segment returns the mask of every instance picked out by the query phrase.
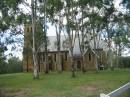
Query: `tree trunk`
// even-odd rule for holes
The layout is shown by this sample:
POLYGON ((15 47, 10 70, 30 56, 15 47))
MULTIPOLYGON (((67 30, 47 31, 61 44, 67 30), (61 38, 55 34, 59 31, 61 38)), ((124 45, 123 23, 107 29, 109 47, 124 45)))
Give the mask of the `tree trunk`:
POLYGON ((46 22, 46 0, 44 0, 44 32, 45 46, 45 73, 48 74, 49 72, 48 58, 47 44, 47 35, 46 22))
MULTIPOLYGON (((46 29, 45 31, 45 37, 44 35, 45 41, 45 74, 48 74, 49 73, 49 69, 48 58, 47 43, 47 42, 46 29)), ((45 30, 45 27, 44 28, 45 30)))
POLYGON ((73 78, 76 77, 75 72, 75 66, 73 58, 71 58, 71 62, 72 70, 72 76, 73 78))
POLYGON ((116 46, 116 59, 115 57, 116 63, 116 67, 119 68, 119 61, 118 52, 117 43, 116 46))
POLYGON ((73 50, 72 49, 70 50, 71 56, 70 54, 71 58, 71 62, 72 72, 72 76, 73 78, 76 77, 75 71, 75 67, 73 55, 73 50))
POLYGON ((85 57, 86 56, 82 55, 82 72, 85 73, 86 72, 85 61, 85 57))
POLYGON ((58 72, 61 73, 62 72, 61 59, 61 53, 58 49, 58 72))
POLYGON ((34 0, 31 1, 32 5, 32 31, 33 45, 32 51, 33 53, 33 57, 34 71, 34 79, 39 79, 39 74, 38 70, 37 57, 36 59, 37 55, 36 57, 35 44, 35 30, 36 32, 35 25, 36 20, 35 22, 36 16, 35 18, 36 12, 36 0, 34 3, 34 0))
POLYGON ((34 79, 39 79, 39 75, 38 66, 35 55, 33 54, 34 67, 34 79))
POLYGON ((61 50, 60 52, 61 48, 61 39, 60 38, 61 34, 60 36, 61 31, 60 24, 59 26, 59 31, 60 32, 56 31, 57 39, 57 45, 58 57, 58 72, 61 73, 62 72, 61 59, 62 59, 61 56, 61 50))
POLYGON ((95 32, 93 28, 93 32, 94 42, 94 46, 95 58, 95 64, 96 72, 98 72, 98 56, 96 48, 97 49, 96 41, 95 37, 96 39, 95 34, 95 32))
POLYGON ((108 43, 109 51, 108 56, 109 54, 108 58, 109 62, 108 62, 110 65, 110 69, 113 70, 114 70, 113 62, 112 55, 111 47, 110 34, 107 26, 108 39, 108 43))
MULTIPOLYGON (((45 74, 48 74, 49 72, 48 59, 47 49, 46 51, 45 49, 45 74)), ((46 47, 45 46, 45 48, 46 48, 46 47)))
POLYGON ((99 69, 98 66, 98 59, 96 54, 95 56, 95 63, 96 71, 97 73, 99 69))
POLYGON ((108 58, 108 64, 110 64, 110 68, 113 72, 114 69, 113 62, 113 55, 111 49, 109 47, 108 58))
POLYGON ((29 68, 28 59, 28 50, 27 52, 26 58, 27 64, 27 72, 29 72, 29 68))

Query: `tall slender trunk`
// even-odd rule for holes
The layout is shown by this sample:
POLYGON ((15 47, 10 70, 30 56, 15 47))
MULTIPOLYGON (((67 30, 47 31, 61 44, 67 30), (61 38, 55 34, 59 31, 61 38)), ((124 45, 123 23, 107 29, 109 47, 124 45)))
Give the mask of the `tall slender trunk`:
MULTIPOLYGON (((81 31, 82 39, 82 44, 80 48, 81 50, 80 49, 82 56, 82 72, 85 73, 86 71, 85 64, 85 60, 84 51, 85 53, 84 46, 85 42, 84 41, 84 29, 85 28, 81 27, 81 31)), ((83 15, 84 17, 83 10, 83 6, 81 7, 82 15, 82 20, 81 21, 83 26, 83 15)))
POLYGON ((45 46, 45 72, 46 74, 49 73, 49 68, 48 61, 48 57, 47 44, 47 34, 46 21, 46 0, 44 0, 44 32, 45 46))
POLYGON ((47 46, 45 46, 45 72, 46 74, 49 73, 49 69, 48 62, 48 55, 47 50, 47 46))
MULTIPOLYGON (((72 73, 72 77, 76 77, 75 72, 75 66, 74 62, 73 49, 75 41, 75 36, 72 29, 72 34, 71 32, 70 23, 70 19, 69 15, 71 15, 70 12, 70 8, 71 0, 66 0, 67 6, 66 4, 67 10, 65 10, 66 12, 67 28, 67 32, 69 40, 69 47, 70 55, 71 59, 70 57, 71 62, 71 66, 72 70, 71 68, 72 73)), ((71 4, 71 6, 72 6, 72 5, 71 4)), ((72 15, 72 17, 73 17, 73 16, 72 15)))
POLYGON ((29 58, 28 55, 28 50, 27 52, 26 60, 27 62, 27 72, 29 72, 29 68, 28 59, 29 58))
POLYGON ((98 70, 98 57, 96 49, 96 41, 94 37, 94 45, 95 57, 95 66, 97 72, 98 70))
POLYGON ((85 57, 83 53, 82 58, 82 72, 85 73, 86 72, 85 61, 85 57))
POLYGON ((115 57, 116 63, 116 67, 119 68, 119 61, 118 50, 117 43, 116 46, 116 59, 115 57))
POLYGON ((37 58, 36 59, 37 55, 36 57, 35 44, 35 34, 36 28, 35 30, 36 20, 36 0, 35 1, 33 0, 31 1, 32 5, 32 31, 33 45, 32 51, 33 55, 33 59, 34 69, 34 79, 38 79, 39 77, 39 73, 38 69, 37 58))
POLYGON ((61 57, 60 44, 60 35, 57 36, 59 36, 58 43, 58 72, 61 73, 62 71, 61 61, 61 57))
POLYGON ((73 78, 76 77, 75 71, 75 67, 73 55, 73 48, 70 49, 71 59, 71 64, 72 72, 72 76, 73 78))
POLYGON ((119 44, 118 57, 118 59, 120 64, 117 65, 119 65, 123 68, 122 60, 121 53, 121 45, 119 44))
POLYGON ((85 73, 86 72, 85 63, 84 48, 84 35, 82 30, 82 36, 80 38, 79 32, 78 30, 78 37, 79 47, 81 54, 82 67, 82 72, 85 73), (82 40, 79 39, 82 37, 82 40))
POLYGON ((58 72, 61 73, 62 71, 62 67, 61 64, 62 66, 61 61, 61 53, 62 52, 58 51, 58 72))
POLYGON ((108 39, 108 46, 109 50, 108 57, 108 64, 110 64, 111 71, 112 70, 114 70, 113 61, 112 57, 113 59, 112 54, 111 45, 110 36, 110 35, 108 27, 107 26, 108 39))
POLYGON ((94 43, 94 47, 95 57, 95 64, 96 72, 98 72, 98 58, 96 48, 97 50, 96 40, 95 31, 93 27, 93 34, 94 40, 93 38, 94 43))
POLYGON ((57 65, 58 67, 57 68, 59 73, 63 72, 62 71, 61 60, 61 50, 60 52, 61 48, 61 38, 60 37, 61 29, 59 24, 59 30, 57 30, 57 26, 56 25, 56 30, 57 42, 57 48, 58 56, 57 60, 58 58, 57 62, 58 60, 57 65), (58 33, 58 31, 59 31, 59 32, 58 33))

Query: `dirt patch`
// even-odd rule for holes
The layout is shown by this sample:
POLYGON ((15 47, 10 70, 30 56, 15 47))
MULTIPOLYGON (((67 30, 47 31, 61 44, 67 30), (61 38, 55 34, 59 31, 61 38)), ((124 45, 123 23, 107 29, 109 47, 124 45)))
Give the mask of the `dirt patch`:
POLYGON ((80 86, 75 89, 78 91, 79 91, 84 94, 91 95, 100 93, 101 89, 98 85, 82 85, 84 86, 80 86))
POLYGON ((19 89, 5 88, 0 88, 0 97, 20 97, 25 95, 31 90, 29 89, 19 89))

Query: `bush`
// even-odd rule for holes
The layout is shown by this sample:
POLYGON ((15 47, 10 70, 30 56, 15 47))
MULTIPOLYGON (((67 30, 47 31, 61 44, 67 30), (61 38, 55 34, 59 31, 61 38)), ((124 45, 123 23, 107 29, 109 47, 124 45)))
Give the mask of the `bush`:
POLYGON ((22 61, 15 57, 13 57, 9 59, 8 62, 2 61, 0 63, 0 74, 9 73, 15 73, 22 72, 22 61))
POLYGON ((119 64, 120 62, 119 67, 124 68, 130 68, 130 57, 120 57, 119 60, 119 64))
POLYGON ((0 62, 0 74, 7 73, 7 63, 5 62, 0 62))

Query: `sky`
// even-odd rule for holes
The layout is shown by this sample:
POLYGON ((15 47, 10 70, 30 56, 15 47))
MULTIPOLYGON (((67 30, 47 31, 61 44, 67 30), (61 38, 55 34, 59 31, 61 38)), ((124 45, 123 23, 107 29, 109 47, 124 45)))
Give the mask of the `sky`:
MULTIPOLYGON (((13 56, 19 57, 22 61, 22 52, 21 47, 17 44, 15 44, 17 48, 17 50, 13 51, 11 50, 11 46, 13 45, 9 45, 8 47, 8 51, 4 53, 7 55, 11 52, 15 55, 13 56)), ((52 23, 47 23, 47 24, 49 28, 47 31, 47 35, 50 36, 55 36, 56 34, 55 30, 55 26, 53 25, 50 24, 52 23)), ((20 10, 22 10, 26 13, 30 13, 31 12, 30 8, 25 5, 22 4, 18 6, 22 9, 20 10)), ((123 0, 114 0, 115 8, 117 8, 119 10, 123 10, 123 7, 118 4, 123 0)), ((30 5, 31 4, 31 0, 26 0, 26 2, 30 5)), ((8 57, 10 57, 9 55, 8 57)))
MULTIPOLYGON (((55 36, 56 35, 55 30, 55 26, 53 25, 50 24, 52 23, 47 23, 47 24, 49 28, 47 31, 48 36, 55 36)), ((19 6, 25 13, 31 13, 31 11, 29 7, 25 7, 27 6, 22 4, 19 6)), ((26 2, 29 4, 27 5, 31 5, 31 0, 26 0, 26 2)))
MULTIPOLYGON (((51 23, 46 24, 50 27, 49 28, 47 32, 48 34, 48 36, 55 36, 56 35, 55 30, 55 26, 53 25, 51 25, 51 23)), ((115 8, 116 8, 123 11, 124 10, 122 6, 119 5, 122 0, 114 0, 115 8)), ((31 11, 29 7, 25 7, 26 5, 21 4, 20 7, 25 13, 30 13, 31 11)), ((31 0, 26 0, 29 5, 31 5, 31 0)))

